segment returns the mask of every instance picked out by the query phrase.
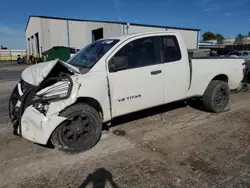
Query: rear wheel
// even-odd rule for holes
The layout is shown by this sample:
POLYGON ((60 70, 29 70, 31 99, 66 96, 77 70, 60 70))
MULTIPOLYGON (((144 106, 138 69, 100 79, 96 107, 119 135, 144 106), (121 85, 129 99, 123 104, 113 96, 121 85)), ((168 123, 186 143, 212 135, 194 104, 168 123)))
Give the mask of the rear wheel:
POLYGON ((225 111, 225 110, 228 106, 230 97, 230 90, 227 83, 223 81, 216 80, 212 80, 214 81, 211 81, 206 90, 202 99, 203 100, 203 104, 206 110, 210 111, 211 112, 219 113, 225 111))
POLYGON ((90 149, 97 143, 100 138, 102 129, 102 124, 100 116, 96 109, 89 105, 85 104, 76 104, 69 107, 63 111, 60 115, 68 119, 55 129, 51 137, 52 144, 60 150, 67 152, 80 152, 85 151, 90 149))
POLYGON ((250 81, 250 71, 249 71, 246 76, 247 78, 246 82, 249 83, 250 81))

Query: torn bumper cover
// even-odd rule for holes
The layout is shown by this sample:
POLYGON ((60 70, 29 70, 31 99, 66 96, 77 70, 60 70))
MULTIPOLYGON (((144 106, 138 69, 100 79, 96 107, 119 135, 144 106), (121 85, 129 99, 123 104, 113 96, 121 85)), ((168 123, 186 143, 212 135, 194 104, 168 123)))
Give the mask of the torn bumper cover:
POLYGON ((66 120, 66 118, 54 115, 54 116, 47 117, 39 112, 34 107, 30 106, 25 110, 25 111, 21 118, 20 129, 17 130, 20 135, 19 131, 21 131, 21 135, 26 139, 36 143, 42 144, 46 145, 49 138, 51 134, 47 133, 52 133, 56 127, 64 121, 66 120))
MULTIPOLYGON (((50 136, 58 125, 60 125, 67 118, 59 116, 59 113, 66 107, 72 104, 76 101, 77 97, 77 92, 79 88, 79 84, 73 85, 73 81, 71 77, 68 76, 69 80, 59 81, 52 85, 41 89, 40 87, 43 83, 39 86, 33 86, 21 80, 14 89, 10 97, 9 104, 9 115, 13 123, 14 134, 19 135, 33 142, 41 144, 46 144, 50 136), (67 88, 64 90, 65 82, 69 83, 67 88), (46 110, 40 108, 39 106, 47 106, 46 110), (57 96, 60 95, 60 98, 54 98, 54 96, 57 96), (72 91, 74 94, 71 95, 72 91)), ((47 79, 45 83, 52 80, 58 78, 50 78, 52 79, 47 79)), ((77 84, 77 76, 73 78, 77 84)))
POLYGON ((14 134, 19 135, 31 141, 42 144, 46 144, 50 136, 55 128, 67 118, 58 116, 63 109, 72 104, 77 100, 78 91, 81 85, 78 76, 79 72, 78 68, 72 66, 57 60, 31 66, 25 69, 22 73, 21 80, 12 91, 9 101, 9 116, 13 123, 14 134))
MULTIPOLYGON (((50 135, 56 127, 66 119, 66 118, 58 116, 58 113, 48 115, 47 117, 43 110, 36 109, 37 104, 47 104, 48 107, 51 102, 56 101, 56 98, 49 99, 47 98, 49 93, 53 92, 53 87, 61 82, 58 82, 47 89, 42 89, 39 93, 44 90, 45 96, 38 98, 37 91, 39 91, 40 87, 33 86, 21 80, 16 86, 13 91, 10 97, 9 104, 9 115, 11 119, 14 124, 13 126, 14 130, 14 134, 19 135, 31 141, 42 144, 46 144, 48 139, 49 139, 50 135)), ((70 81, 69 88, 66 88, 69 90, 68 93, 63 95, 59 100, 67 99, 71 93, 73 83, 70 77, 68 77, 70 81)), ((58 78, 53 78, 47 80, 50 81, 58 78)), ((59 87, 60 89, 63 87, 59 87)), ((51 96, 54 97, 54 95, 51 96)))

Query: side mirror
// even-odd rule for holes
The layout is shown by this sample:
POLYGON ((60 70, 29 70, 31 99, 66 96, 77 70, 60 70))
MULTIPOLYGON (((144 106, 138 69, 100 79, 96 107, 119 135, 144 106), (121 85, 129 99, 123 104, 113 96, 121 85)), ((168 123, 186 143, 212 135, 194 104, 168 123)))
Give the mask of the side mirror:
POLYGON ((117 57, 113 57, 109 62, 109 66, 110 70, 115 71, 117 71, 122 70, 126 68, 128 64, 128 57, 126 56, 121 56, 117 57))

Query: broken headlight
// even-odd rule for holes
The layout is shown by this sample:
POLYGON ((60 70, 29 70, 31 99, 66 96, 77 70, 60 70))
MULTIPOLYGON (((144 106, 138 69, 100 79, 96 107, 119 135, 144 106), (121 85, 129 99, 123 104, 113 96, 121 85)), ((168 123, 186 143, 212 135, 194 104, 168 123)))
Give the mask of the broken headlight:
POLYGON ((33 103, 43 103, 54 100, 61 100, 66 99, 70 96, 73 84, 73 83, 70 77, 68 76, 63 77, 51 78, 50 78, 43 83, 37 90, 36 94, 33 100, 33 103))
POLYGON ((62 99, 69 95, 70 83, 68 80, 63 80, 43 89, 36 94, 38 97, 44 100, 51 100, 62 99))
POLYGON ((49 78, 38 87, 35 91, 34 96, 31 100, 31 103, 35 109, 44 114, 46 114, 49 108, 49 103, 52 101, 56 100, 60 100, 67 99, 70 95, 72 90, 73 84, 72 79, 67 75, 63 77, 61 77, 49 78))

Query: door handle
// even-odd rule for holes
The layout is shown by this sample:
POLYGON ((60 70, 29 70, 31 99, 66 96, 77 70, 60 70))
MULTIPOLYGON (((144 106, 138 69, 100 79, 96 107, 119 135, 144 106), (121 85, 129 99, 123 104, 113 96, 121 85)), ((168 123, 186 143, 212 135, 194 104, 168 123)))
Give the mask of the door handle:
POLYGON ((155 70, 157 71, 153 71, 152 70, 151 75, 153 75, 161 74, 163 72, 160 70, 155 70))

